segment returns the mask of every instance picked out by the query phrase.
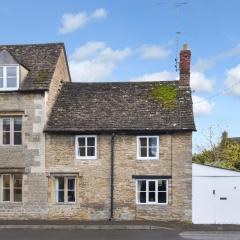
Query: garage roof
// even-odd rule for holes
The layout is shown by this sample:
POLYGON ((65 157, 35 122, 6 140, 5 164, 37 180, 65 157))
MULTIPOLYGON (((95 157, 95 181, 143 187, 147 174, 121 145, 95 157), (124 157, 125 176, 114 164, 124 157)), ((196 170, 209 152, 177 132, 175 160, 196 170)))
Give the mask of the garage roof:
POLYGON ((227 169, 223 168, 222 168, 211 166, 201 164, 193 163, 192 166, 192 176, 195 177, 231 177, 240 177, 240 171, 227 169))

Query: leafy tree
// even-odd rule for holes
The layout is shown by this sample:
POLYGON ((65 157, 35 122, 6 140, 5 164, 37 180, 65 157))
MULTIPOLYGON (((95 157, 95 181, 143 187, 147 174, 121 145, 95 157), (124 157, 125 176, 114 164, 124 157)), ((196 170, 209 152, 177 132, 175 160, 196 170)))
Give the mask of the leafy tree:
POLYGON ((240 170, 240 143, 234 139, 228 138, 228 132, 224 131, 219 141, 219 143, 215 144, 212 143, 211 138, 210 139, 211 144, 209 149, 203 149, 200 153, 196 154, 193 155, 193 162, 198 163, 204 164, 221 167, 231 169, 235 169, 240 170))

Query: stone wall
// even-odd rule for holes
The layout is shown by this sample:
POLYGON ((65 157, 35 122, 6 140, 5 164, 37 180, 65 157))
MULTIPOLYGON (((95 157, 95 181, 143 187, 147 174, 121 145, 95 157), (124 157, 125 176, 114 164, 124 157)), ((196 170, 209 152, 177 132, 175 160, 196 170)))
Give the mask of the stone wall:
POLYGON ((46 140, 46 170, 50 176, 49 181, 48 195, 49 203, 49 219, 62 219, 66 218, 86 220, 90 220, 109 219, 110 195, 110 146, 111 136, 101 136, 97 142, 98 160, 75 160, 75 136, 53 135, 47 135, 46 140), (78 172, 79 176, 77 179, 77 195, 76 204, 55 204, 55 178, 51 174, 56 172, 61 173, 73 173, 78 172))
POLYGON ((23 94, 14 92, 8 93, 0 93, 0 115, 4 115, 18 113, 22 112, 23 145, 19 146, 8 146, 0 145, 0 169, 9 169, 10 172, 17 168, 23 168, 25 172, 23 176, 23 203, 12 203, 0 202, 0 219, 15 219, 42 218, 46 218, 47 210, 47 178, 45 172, 45 135, 43 131, 45 120, 45 111, 46 107, 45 103, 44 94, 23 94))
MULTIPOLYGON (((136 136, 130 135, 116 135, 115 144, 115 151, 114 218, 117 220, 139 220, 143 219, 154 220, 174 220, 191 221, 191 133, 180 133, 182 134, 160 135, 160 143, 159 160, 136 160, 136 136), (136 205, 136 181, 132 176, 135 175, 168 175, 173 177, 169 181, 169 204, 165 205, 136 205)), ((98 151, 97 160, 75 160, 75 137, 72 135, 48 135, 46 141, 46 169, 50 176, 48 192, 49 212, 49 219, 62 218, 67 218, 93 220, 108 219, 110 215, 110 189, 111 135, 98 135, 98 151), (59 205, 55 203, 55 180, 51 173, 60 172, 64 173, 79 172, 78 182, 77 203, 69 205, 59 205)))
POLYGON ((64 50, 62 49, 57 63, 56 66, 51 83, 49 88, 49 92, 47 102, 48 111, 47 109, 47 116, 51 111, 51 109, 61 88, 63 83, 65 82, 69 82, 70 80, 70 78, 68 70, 66 58, 64 52, 64 50))

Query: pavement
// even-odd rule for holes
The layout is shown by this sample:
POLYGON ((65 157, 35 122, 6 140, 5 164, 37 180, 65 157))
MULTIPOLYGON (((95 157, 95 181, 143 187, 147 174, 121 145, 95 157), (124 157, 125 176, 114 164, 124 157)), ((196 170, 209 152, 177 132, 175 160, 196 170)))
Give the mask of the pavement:
POLYGON ((197 232, 206 231, 240 231, 240 225, 202 225, 173 221, 169 222, 157 221, 92 221, 58 220, 0 220, 0 229, 78 229, 101 230, 99 229, 110 230, 155 230, 160 229, 182 231, 199 231, 197 232))
POLYGON ((195 225, 187 223, 177 222, 140 221, 66 221, 42 221, 38 220, 30 221, 6 221, 0 221, 0 239, 9 240, 7 239, 30 240, 49 239, 53 240, 56 239, 60 240, 64 239, 71 240, 79 239, 90 240, 106 240, 110 239, 139 240, 181 240, 185 239, 202 240, 240 240, 240 225, 195 225))
POLYGON ((176 222, 171 222, 141 221, 76 221, 62 220, 56 221, 34 220, 29 221, 27 220, 16 221, 12 220, 4 220, 0 222, 0 229, 72 229, 95 230, 150 230, 159 229, 172 230, 175 228, 180 226, 180 224, 176 222))

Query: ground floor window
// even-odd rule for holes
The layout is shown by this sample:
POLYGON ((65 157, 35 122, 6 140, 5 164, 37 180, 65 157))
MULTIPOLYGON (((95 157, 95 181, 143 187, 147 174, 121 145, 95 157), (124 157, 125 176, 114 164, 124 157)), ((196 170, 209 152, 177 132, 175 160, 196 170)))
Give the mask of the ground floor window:
POLYGON ((137 204, 167 204, 168 202, 168 180, 166 179, 140 179, 136 180, 136 182, 137 186, 136 199, 137 204))
POLYGON ((22 202, 22 174, 4 174, 1 176, 2 188, 1 194, 2 196, 2 201, 5 202, 22 202))
POLYGON ((76 202, 76 178, 74 177, 56 177, 56 202, 59 203, 72 203, 76 202))

